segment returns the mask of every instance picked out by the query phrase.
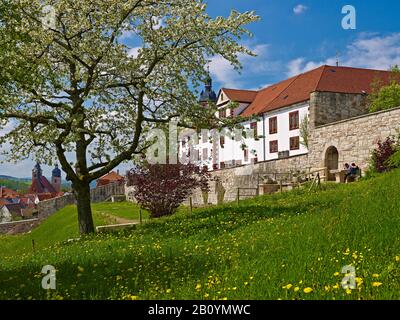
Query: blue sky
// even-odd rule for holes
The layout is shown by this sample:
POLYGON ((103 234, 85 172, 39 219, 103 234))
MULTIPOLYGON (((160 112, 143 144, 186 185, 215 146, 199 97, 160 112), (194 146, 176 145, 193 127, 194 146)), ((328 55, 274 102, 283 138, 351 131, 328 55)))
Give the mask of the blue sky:
MULTIPOLYGON (((210 68, 214 81, 214 87, 216 91, 222 87, 226 87, 246 89, 258 89, 291 76, 325 64, 335 64, 337 52, 340 52, 340 64, 347 66, 386 69, 395 64, 400 64, 400 20, 397 15, 400 10, 400 1, 354 0, 343 1, 338 0, 208 0, 208 10, 211 16, 227 16, 232 9, 243 11, 253 10, 261 17, 260 21, 249 26, 254 35, 252 39, 244 39, 243 43, 259 55, 255 57, 242 57, 243 69, 242 74, 238 74, 222 59, 217 57, 213 58, 210 68), (351 5, 355 7, 357 15, 357 30, 343 30, 341 23, 343 16, 342 7, 346 5, 351 5)), ((0 164, 0 173, 20 177, 29 177, 34 163, 28 160, 15 164, 10 163, 0 164)), ((44 167, 45 173, 50 176, 51 168, 44 167)))
POLYGON ((352 0, 347 1, 325 0, 284 1, 280 0, 209 0, 208 12, 213 16, 221 15, 226 16, 232 8, 240 11, 255 10, 262 20, 248 27, 255 34, 252 39, 244 40, 247 45, 259 54, 257 58, 242 58, 244 68, 242 75, 238 75, 221 59, 214 59, 211 69, 215 82, 215 88, 218 89, 222 86, 252 89, 256 89, 284 79, 290 76, 313 68, 323 64, 335 64, 337 52, 340 52, 339 59, 341 65, 383 69, 387 69, 394 64, 400 64, 400 21, 397 16, 400 9, 400 1, 352 0), (346 5, 352 5, 356 8, 357 26, 356 30, 344 30, 341 23, 343 18, 342 9, 346 5))

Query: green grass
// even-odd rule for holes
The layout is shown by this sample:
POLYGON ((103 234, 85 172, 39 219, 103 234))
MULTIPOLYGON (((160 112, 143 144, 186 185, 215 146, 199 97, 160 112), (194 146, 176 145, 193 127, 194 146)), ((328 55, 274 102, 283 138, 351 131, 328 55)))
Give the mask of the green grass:
MULTIPOLYGON (((79 237, 77 218, 77 211, 75 206, 67 206, 56 214, 50 217, 46 220, 37 228, 30 233, 21 235, 11 236, 0 236, 0 258, 13 255, 31 253, 33 250, 32 240, 34 240, 36 251, 47 248, 57 242, 79 237)), ((131 203, 125 202, 115 204, 116 203, 97 203, 92 205, 95 226, 114 224, 118 221, 113 217, 118 217, 133 220, 139 220, 139 208, 135 205, 131 203)), ((148 219, 148 213, 143 210, 143 219, 148 219)))
MULTIPOLYGON (((94 204, 93 207, 94 212, 102 214, 110 215, 125 219, 132 220, 140 220, 140 211, 139 207, 128 202, 124 202, 116 203, 107 202, 105 203, 94 204)), ((147 211, 142 210, 142 219, 148 219, 149 215, 147 211)))
MULTIPOLYGON (((376 178, 349 185, 329 185, 325 190, 310 194, 303 190, 242 201, 239 206, 232 204, 217 207, 198 209, 191 216, 187 216, 184 210, 172 217, 149 222, 136 230, 106 235, 94 235, 77 242, 68 243, 62 242, 40 250, 35 255, 21 247, 15 247, 15 253, 3 254, 0 263, 0 298, 43 299, 289 299, 400 299, 400 216, 400 170, 376 178), (57 269, 57 290, 49 293, 40 288, 42 265, 54 265, 57 269), (342 268, 347 265, 355 266, 359 287, 348 293, 340 287, 342 268), (312 288, 312 293, 304 293, 305 288, 312 288)), ((61 212, 54 216, 47 226, 43 224, 40 228, 49 230, 49 236, 61 240, 71 236, 67 231, 61 237, 62 224, 57 221, 64 216, 61 212)), ((0 241, 1 249, 6 242, 20 241, 18 236, 13 240, 8 237, 0 241)), ((101 205, 103 211, 108 210, 105 206, 101 205)))

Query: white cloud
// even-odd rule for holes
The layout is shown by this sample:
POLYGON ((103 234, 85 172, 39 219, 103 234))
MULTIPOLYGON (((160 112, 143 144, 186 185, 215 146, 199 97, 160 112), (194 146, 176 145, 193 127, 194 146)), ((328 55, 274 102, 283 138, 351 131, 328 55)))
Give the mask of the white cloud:
MULTIPOLYGON (((341 66, 357 67, 383 70, 387 70, 394 65, 400 65, 400 33, 389 34, 391 35, 382 36, 375 34, 362 34, 353 42, 346 47, 346 52, 339 57, 339 62, 341 66)), ((322 65, 335 65, 337 60, 336 56, 332 56, 322 61, 308 61, 303 57, 297 58, 289 62, 288 66, 287 75, 292 76, 313 69, 322 65)))
POLYGON ((210 68, 210 72, 213 78, 217 80, 223 87, 234 88, 242 88, 247 81, 249 76, 255 77, 273 71, 277 70, 277 65, 279 62, 271 60, 269 57, 269 44, 260 44, 247 47, 258 56, 254 57, 242 54, 238 56, 243 68, 240 73, 237 69, 236 71, 229 62, 220 56, 216 56, 211 59, 210 68))
POLYGON ((139 54, 139 49, 140 51, 141 47, 133 47, 135 48, 130 48, 128 51, 128 56, 133 58, 137 58, 139 54))
POLYGON ((293 11, 296 15, 300 15, 304 13, 308 8, 308 7, 302 4, 298 4, 300 5, 296 5, 293 9, 293 11))

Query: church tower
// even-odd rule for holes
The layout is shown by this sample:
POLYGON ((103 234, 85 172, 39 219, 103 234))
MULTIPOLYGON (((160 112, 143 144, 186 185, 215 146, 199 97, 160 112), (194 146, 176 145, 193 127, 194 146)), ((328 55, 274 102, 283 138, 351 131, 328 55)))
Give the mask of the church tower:
POLYGON ((212 79, 210 75, 208 75, 205 85, 205 90, 204 90, 201 92, 199 100, 200 104, 206 107, 208 106, 209 102, 214 102, 214 104, 217 100, 217 96, 212 87, 212 79))
POLYGON ((53 187, 57 193, 61 192, 61 171, 58 166, 58 164, 57 163, 54 169, 53 168, 52 174, 51 183, 53 187))
POLYGON ((37 180, 40 180, 40 178, 42 175, 42 170, 39 162, 37 162, 32 171, 32 183, 37 180))

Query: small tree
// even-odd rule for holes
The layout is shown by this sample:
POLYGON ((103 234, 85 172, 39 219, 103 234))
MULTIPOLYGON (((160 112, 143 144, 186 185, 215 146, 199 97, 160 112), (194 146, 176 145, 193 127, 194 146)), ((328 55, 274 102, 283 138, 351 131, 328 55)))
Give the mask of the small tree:
POLYGON ((391 165, 388 162, 398 149, 395 139, 391 137, 387 137, 384 141, 379 141, 377 148, 372 151, 370 163, 369 167, 369 171, 381 173, 386 172, 392 169, 391 165))
POLYGON ((309 139, 310 135, 309 124, 309 119, 308 117, 304 117, 300 125, 300 135, 302 139, 300 143, 308 149, 309 147, 309 139))
POLYGON ((377 80, 372 85, 372 92, 369 99, 370 101, 370 107, 369 109, 370 113, 395 108, 400 106, 400 70, 398 66, 396 66, 391 69, 392 74, 390 78, 390 83, 387 85, 383 85, 381 81, 377 80))
POLYGON ((136 200, 142 207, 150 212, 152 218, 157 218, 174 214, 180 205, 193 193, 195 189, 200 188, 202 192, 209 192, 209 186, 208 182, 210 175, 206 168, 201 169, 193 164, 147 164, 142 167, 131 169, 127 176, 127 185, 135 187, 133 193, 136 200))

